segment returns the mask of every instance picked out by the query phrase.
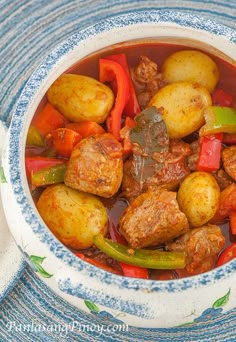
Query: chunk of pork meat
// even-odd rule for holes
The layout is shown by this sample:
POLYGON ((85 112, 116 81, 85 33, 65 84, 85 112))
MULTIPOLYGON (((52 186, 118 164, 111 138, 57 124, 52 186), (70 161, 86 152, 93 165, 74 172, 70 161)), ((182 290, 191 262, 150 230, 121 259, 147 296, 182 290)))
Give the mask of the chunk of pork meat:
POLYGON ((160 88, 163 82, 161 79, 161 75, 159 72, 157 64, 146 56, 141 56, 139 64, 134 68, 131 69, 131 75, 137 96, 138 101, 141 109, 145 109, 151 98, 160 88))
POLYGON ((174 241, 166 244, 168 250, 173 251, 184 251, 187 256, 187 262, 186 269, 188 273, 192 275, 206 272, 210 270, 214 267, 216 261, 219 253, 225 245, 225 238, 221 231, 220 227, 213 225, 208 225, 197 228, 191 229, 186 233, 181 236, 174 241))
POLYGON ((79 190, 108 198, 113 196, 119 189, 122 181, 123 171, 122 146, 110 133, 104 133, 106 134, 92 136, 82 139, 75 147, 68 162, 67 168, 64 179, 66 185, 79 190))
POLYGON ((227 147, 222 151, 222 157, 224 169, 229 176, 235 181, 236 181, 236 147, 235 145, 231 145, 233 146, 227 147))
POLYGON ((135 167, 134 161, 132 158, 128 160, 124 163, 124 174, 122 184, 122 190, 125 197, 130 201, 131 201, 141 193, 146 191, 150 188, 164 188, 170 190, 176 190, 176 189, 180 183, 190 172, 189 168, 186 165, 186 158, 191 154, 191 149, 188 144, 180 140, 170 140, 170 152, 164 153, 154 153, 153 158, 156 162, 153 166, 155 170, 153 176, 146 180, 145 184, 142 184, 135 180, 132 174, 135 167))
POLYGON ((165 243, 186 232, 189 230, 189 225, 186 217, 184 213, 180 211, 176 198, 176 193, 164 190, 156 191, 149 190, 136 198, 124 212, 119 222, 119 228, 121 233, 126 239, 132 248, 139 248, 151 246, 156 246, 165 243))

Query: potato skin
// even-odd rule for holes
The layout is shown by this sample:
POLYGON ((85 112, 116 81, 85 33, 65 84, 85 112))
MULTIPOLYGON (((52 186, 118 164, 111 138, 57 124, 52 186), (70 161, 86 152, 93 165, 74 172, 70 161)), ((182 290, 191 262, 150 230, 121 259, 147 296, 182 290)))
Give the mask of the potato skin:
POLYGON ((209 93, 213 91, 219 79, 219 71, 217 66, 213 59, 204 53, 199 51, 191 50, 183 50, 174 53, 169 56, 165 61, 162 67, 162 72, 164 80, 168 83, 183 81, 195 82, 208 89, 209 93))
POLYGON ((90 77, 74 74, 62 74, 50 87, 47 93, 48 101, 68 119, 74 122, 87 121, 94 121, 98 123, 103 123, 108 115, 114 103, 114 96, 112 90, 102 83, 90 77))
POLYGON ((207 89, 194 83, 188 82, 177 82, 165 86, 158 91, 152 98, 149 103, 148 107, 154 106, 160 110, 167 127, 168 133, 170 138, 182 138, 192 133, 200 128, 204 123, 204 109, 212 104, 211 96, 207 89))
POLYGON ((177 196, 177 200, 179 204, 180 209, 185 213, 189 222, 192 227, 200 227, 206 223, 214 216, 219 204, 220 189, 216 180, 210 173, 202 171, 196 171, 187 176, 181 184, 179 188, 177 196))
POLYGON ((47 187, 42 193, 37 203, 37 208, 41 216, 52 232, 62 243, 71 248, 76 249, 85 249, 91 247, 93 244, 93 238, 96 234, 101 233, 105 235, 107 231, 108 218, 106 209, 98 198, 90 194, 87 194, 70 188, 63 184, 58 184, 47 187))

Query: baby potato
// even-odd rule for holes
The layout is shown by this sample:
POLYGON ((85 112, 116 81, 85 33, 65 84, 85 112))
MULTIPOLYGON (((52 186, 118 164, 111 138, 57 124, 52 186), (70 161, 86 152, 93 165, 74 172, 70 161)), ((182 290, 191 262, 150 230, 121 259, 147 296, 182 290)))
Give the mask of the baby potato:
POLYGON ((63 184, 58 184, 47 187, 42 193, 37 203, 37 208, 41 216, 51 231, 62 243, 71 248, 76 249, 85 249, 91 247, 93 244, 93 237, 99 233, 106 234, 107 230, 108 218, 106 209, 98 198, 93 195, 84 193, 66 186, 63 184))
POLYGON ((187 176, 181 184, 178 191, 177 198, 178 203, 180 208, 185 214, 189 222, 192 227, 199 227, 205 224, 214 216, 219 204, 220 189, 216 180, 210 173, 202 171, 196 171, 187 176))
POLYGON ((112 90, 107 86, 93 78, 81 75, 73 74, 62 74, 50 87, 47 93, 48 101, 67 118, 73 122, 88 121, 94 121, 98 123, 103 123, 108 115, 114 103, 114 96, 112 90))
POLYGON ((217 66, 213 59, 206 54, 205 53, 193 50, 183 50, 174 53, 169 56, 165 61, 162 67, 162 72, 164 80, 168 83, 178 82, 181 81, 185 81, 197 83, 207 88, 209 92, 213 91, 219 79, 219 71, 217 66))
POLYGON ((154 106, 160 110, 167 127, 168 133, 170 138, 181 138, 190 134, 200 128, 204 123, 204 109, 212 104, 212 102, 210 94, 206 88, 191 82, 177 82, 165 86, 158 91, 151 99, 148 106, 154 106))

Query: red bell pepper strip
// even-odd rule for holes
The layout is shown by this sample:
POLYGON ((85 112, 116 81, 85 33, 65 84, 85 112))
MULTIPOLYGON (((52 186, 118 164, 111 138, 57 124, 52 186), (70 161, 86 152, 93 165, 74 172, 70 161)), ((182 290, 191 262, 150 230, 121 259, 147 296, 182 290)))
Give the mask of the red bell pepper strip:
POLYGON ((224 250, 220 255, 216 264, 217 268, 218 267, 228 262, 236 257, 236 243, 233 243, 224 250))
POLYGON ((86 257, 84 254, 76 252, 75 255, 85 261, 99 268, 101 268, 109 272, 116 273, 114 274, 122 275, 122 273, 120 271, 108 266, 103 263, 100 262, 94 259, 86 257))
POLYGON ((236 233, 236 211, 231 211, 229 215, 230 222, 230 226, 231 232, 234 236, 236 233))
POLYGON ((230 94, 221 89, 217 88, 213 91, 212 97, 212 101, 214 105, 216 105, 224 107, 231 107, 232 105, 233 100, 233 96, 230 94))
POLYGON ((36 114, 32 120, 32 124, 39 132, 43 137, 45 136, 53 130, 58 129, 56 128, 64 127, 67 120, 62 114, 53 107, 50 103, 46 103, 46 104, 43 109, 36 114))
MULTIPOLYGON (((149 279, 148 270, 145 268, 120 262, 120 265, 122 269, 124 275, 128 277, 140 278, 145 279, 149 279)), ((112 240, 119 243, 123 245, 127 245, 127 243, 123 236, 121 235, 120 234, 117 229, 115 224, 110 220, 109 225, 109 230, 110 236, 112 240)))
POLYGON ((26 157, 25 159, 25 163, 27 179, 31 182, 31 178, 32 174, 44 168, 45 168, 65 163, 65 160, 61 159, 44 157, 39 156, 36 156, 32 157, 26 157))
POLYGON ((111 60, 103 59, 99 59, 99 80, 103 83, 108 82, 112 82, 116 81, 117 85, 117 92, 116 96, 115 103, 112 110, 107 119, 107 129, 116 139, 120 140, 120 136, 121 120, 124 109, 128 99, 129 93, 129 83, 127 75, 120 64, 111 60))
POLYGON ((219 224, 223 223, 226 218, 230 216, 230 213, 234 211, 236 212, 236 183, 231 184, 221 191, 220 196, 219 204, 215 214, 213 218, 211 219, 211 223, 215 224, 219 224))
POLYGON ((216 134, 202 137, 200 140, 200 152, 197 164, 197 170, 204 171, 213 171, 219 169, 220 166, 221 150, 223 134, 222 133, 218 133, 216 134))
POLYGON ((74 130, 67 128, 63 127, 65 128, 59 128, 55 130, 51 131, 47 137, 50 139, 52 138, 53 147, 54 147, 58 155, 62 156, 63 157, 70 157, 72 151, 75 146, 82 138, 82 136, 74 130))
MULTIPOLYGON (((141 112, 140 108, 135 91, 133 83, 131 78, 128 64, 126 56, 124 53, 120 53, 122 54, 110 55, 105 57, 105 59, 112 60, 120 64, 126 73, 128 78, 129 88, 129 96, 127 104, 125 106, 124 110, 124 114, 133 118, 135 116, 141 112)), ((114 87, 116 86, 115 84, 114 87)))
POLYGON ((82 137, 83 138, 97 134, 103 134, 105 133, 105 129, 97 123, 93 121, 83 121, 81 122, 75 122, 66 124, 66 126, 65 127, 73 130, 79 133, 82 137))

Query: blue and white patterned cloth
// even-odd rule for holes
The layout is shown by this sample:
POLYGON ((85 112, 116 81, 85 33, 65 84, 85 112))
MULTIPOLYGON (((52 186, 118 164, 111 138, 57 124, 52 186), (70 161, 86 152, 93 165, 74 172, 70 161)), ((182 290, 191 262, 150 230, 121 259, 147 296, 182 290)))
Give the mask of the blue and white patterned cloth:
MULTIPOLYGON (((212 19, 230 27, 236 29, 236 0, 181 1, 163 0, 154 1, 112 0, 17 0, 0 0, 0 120, 8 125, 17 100, 28 78, 32 72, 49 52, 67 37, 79 29, 91 24, 98 20, 120 13, 125 13, 132 10, 151 9, 174 9, 212 19)), ((0 342, 11 341, 44 341, 154 341, 185 341, 236 341, 236 309, 218 317, 209 311, 196 325, 167 329, 152 329, 146 330, 130 327, 119 332, 112 327, 104 326, 95 316, 84 313, 59 298, 37 278, 31 269, 27 267, 17 284, 0 305, 0 342)))

